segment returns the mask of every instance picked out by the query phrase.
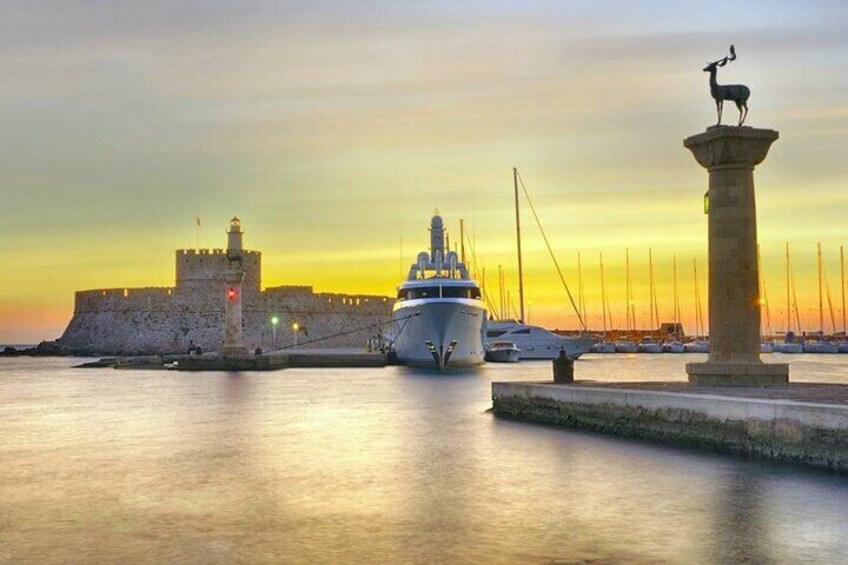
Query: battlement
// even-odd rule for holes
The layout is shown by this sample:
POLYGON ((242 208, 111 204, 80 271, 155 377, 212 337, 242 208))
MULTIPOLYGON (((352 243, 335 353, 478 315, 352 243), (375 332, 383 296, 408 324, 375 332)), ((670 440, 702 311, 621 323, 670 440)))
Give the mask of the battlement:
MULTIPOLYGON (((185 249, 177 249, 176 252, 177 256, 193 256, 216 255, 227 255, 227 251, 220 248, 187 248, 185 249)), ((254 255, 261 255, 261 251, 243 250, 237 253, 243 256, 254 255)))
POLYGON ((277 295, 281 296, 294 294, 303 295, 310 295, 314 294, 312 285, 280 285, 282 286, 270 287, 266 287, 263 292, 267 295, 277 295))
POLYGON ((145 287, 143 288, 117 288, 82 290, 75 293, 74 313, 111 311, 148 310, 163 310, 171 307, 174 289, 170 287, 145 287))

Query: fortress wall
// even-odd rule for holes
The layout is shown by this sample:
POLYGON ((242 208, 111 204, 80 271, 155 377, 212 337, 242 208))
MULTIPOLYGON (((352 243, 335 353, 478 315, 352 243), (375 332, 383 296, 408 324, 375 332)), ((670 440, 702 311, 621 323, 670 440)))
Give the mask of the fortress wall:
MULTIPOLYGON (((224 310, 223 295, 224 287, 222 282, 220 293, 194 293, 165 288, 141 289, 101 289, 77 293, 78 303, 73 317, 59 342, 80 352, 103 355, 184 352, 192 340, 208 351, 217 350, 223 342, 224 310)), ((269 350, 274 347, 271 317, 278 316, 277 346, 282 347, 293 343, 292 324, 296 322, 307 331, 298 335, 299 342, 361 328, 353 333, 317 342, 309 347, 360 347, 379 329, 387 329, 387 324, 372 329, 367 326, 390 321, 393 299, 369 295, 313 294, 302 292, 265 292, 253 299, 246 295, 244 305, 244 342, 251 350, 257 347, 269 350)))

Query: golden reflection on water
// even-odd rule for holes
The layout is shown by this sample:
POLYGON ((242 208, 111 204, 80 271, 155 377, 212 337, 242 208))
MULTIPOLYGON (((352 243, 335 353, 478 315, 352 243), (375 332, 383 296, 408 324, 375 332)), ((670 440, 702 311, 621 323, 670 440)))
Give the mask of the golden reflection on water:
MULTIPOLYGON (((266 374, 213 374, 67 369, 68 360, 2 360, 0 379, 2 438, 0 449, 0 562, 76 563, 193 562, 211 563, 354 562, 511 562, 674 563, 844 561, 848 556, 848 491, 843 478, 793 468, 494 419, 488 412, 490 379, 546 378, 549 364, 488 367, 482 371, 438 376, 399 368, 380 370, 291 370, 266 374)), ((658 365, 643 359, 586 359, 576 369, 595 378, 655 372, 658 365)), ((672 361, 662 360, 659 366, 673 371, 672 361)))

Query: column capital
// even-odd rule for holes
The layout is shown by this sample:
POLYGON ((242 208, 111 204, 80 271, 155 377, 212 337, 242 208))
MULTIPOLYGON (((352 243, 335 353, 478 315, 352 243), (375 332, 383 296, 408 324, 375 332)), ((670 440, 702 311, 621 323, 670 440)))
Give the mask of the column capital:
POLYGON ((732 126, 711 126, 704 132, 686 138, 683 142, 684 146, 690 150, 699 164, 708 169, 721 166, 734 166, 752 168, 764 160, 772 143, 779 138, 779 134, 777 130, 732 126))

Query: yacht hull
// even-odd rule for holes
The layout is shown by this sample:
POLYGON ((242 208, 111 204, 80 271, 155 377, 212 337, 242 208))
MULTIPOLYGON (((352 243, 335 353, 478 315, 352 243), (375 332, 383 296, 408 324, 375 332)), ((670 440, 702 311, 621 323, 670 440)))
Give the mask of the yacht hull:
POLYGON ((439 300, 409 300, 398 303, 393 312, 392 337, 392 349, 399 362, 410 366, 440 369, 471 367, 484 363, 485 350, 483 340, 486 310, 479 305, 479 301, 461 299, 439 300))

